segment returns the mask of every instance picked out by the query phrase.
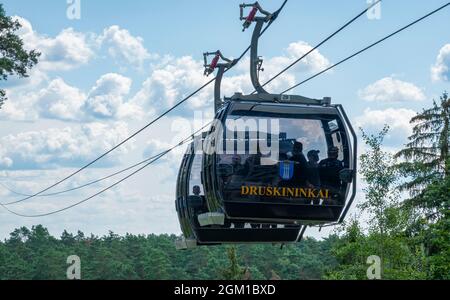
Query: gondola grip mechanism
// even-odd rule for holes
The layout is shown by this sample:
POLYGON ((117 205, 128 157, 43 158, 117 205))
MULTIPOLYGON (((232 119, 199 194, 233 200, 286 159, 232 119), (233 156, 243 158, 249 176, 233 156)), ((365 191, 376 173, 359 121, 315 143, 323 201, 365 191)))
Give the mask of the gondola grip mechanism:
POLYGON ((240 20, 245 22, 243 24, 243 30, 241 31, 244 31, 250 27, 251 23, 255 21, 257 18, 256 13, 257 15, 258 11, 265 15, 265 21, 269 21, 272 17, 273 15, 263 9, 262 8, 258 2, 256 2, 252 4, 248 4, 244 3, 240 5, 240 20), (248 8, 246 7, 252 7, 252 8, 248 16, 244 17, 244 8, 248 8))

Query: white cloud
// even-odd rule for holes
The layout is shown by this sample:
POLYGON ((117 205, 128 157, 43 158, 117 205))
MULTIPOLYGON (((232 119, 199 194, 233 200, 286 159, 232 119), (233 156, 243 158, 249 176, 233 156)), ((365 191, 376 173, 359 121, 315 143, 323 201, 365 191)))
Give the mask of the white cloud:
MULTIPOLYGON (((330 64, 329 60, 325 57, 317 50, 315 50, 301 61, 295 68, 299 71, 304 71, 317 72, 321 71, 331 65, 330 64)), ((306 42, 300 41, 295 43, 291 43, 286 50, 287 55, 286 58, 290 59, 290 63, 297 59, 301 57, 312 49, 314 48, 306 42)), ((287 66, 289 64, 284 63, 283 66, 287 66)))
POLYGON ((31 87, 37 87, 43 83, 44 82, 48 81, 48 76, 45 72, 40 69, 36 67, 28 71, 28 77, 22 78, 21 78, 17 76, 13 76, 9 77, 7 81, 2 81, 2 86, 7 89, 17 89, 31 87))
POLYGON ((38 50, 41 54, 37 68, 43 71, 67 71, 79 67, 88 63, 95 55, 94 50, 98 50, 97 48, 103 46, 107 47, 109 55, 114 58, 121 67, 125 69, 127 64, 137 68, 142 68, 146 60, 159 57, 158 55, 149 53, 143 44, 143 38, 131 35, 129 31, 116 25, 104 29, 103 33, 99 36, 93 33, 84 33, 78 32, 71 28, 63 29, 56 37, 50 37, 40 34, 34 30, 32 25, 27 19, 17 16, 13 17, 19 21, 22 27, 17 33, 23 39, 26 50, 38 50))
POLYGON ((84 110, 87 114, 96 118, 122 118, 131 116, 136 117, 142 115, 140 108, 132 104, 126 103, 124 97, 129 94, 132 82, 131 79, 115 73, 111 73, 101 76, 95 85, 91 90, 84 106, 84 110))
POLYGON ((31 86, 28 88, 23 88, 7 90, 9 99, 6 103, 4 107, 0 112, 0 117, 4 119, 11 120, 29 121, 41 118, 64 120, 68 121, 79 120, 81 116, 81 108, 85 100, 86 96, 83 92, 76 88, 67 84, 62 78, 56 78, 48 83, 48 85, 42 88, 31 86))
POLYGON ((38 117, 37 111, 31 108, 31 104, 19 100, 22 99, 26 99, 25 93, 18 92, 14 92, 7 89, 6 92, 8 97, 8 101, 6 101, 4 105, 0 111, 0 120, 17 121, 25 121, 36 120, 38 117), (32 110, 27 110, 28 107, 32 110))
POLYGON ((35 49, 42 54, 39 60, 38 68, 45 71, 62 71, 74 69, 82 65, 87 64, 94 55, 93 49, 93 44, 90 37, 83 33, 77 32, 71 28, 64 29, 54 38, 47 37, 36 32, 29 21, 21 17, 13 17, 20 22, 22 27, 18 32, 19 36, 23 39, 25 48, 29 50, 35 49))
POLYGON ((119 26, 115 25, 105 29, 103 33, 98 39, 99 43, 108 47, 109 54, 119 62, 117 63, 125 63, 130 64, 134 67, 141 68, 146 60, 155 57, 149 53, 143 44, 143 38, 132 36, 128 30, 119 28, 119 26))
MULTIPOLYGON (((323 70, 330 66, 330 61, 317 50, 315 50, 291 68, 269 84, 265 89, 269 92, 277 93, 290 87, 296 83, 296 75, 303 73, 315 73, 323 70)), ((313 47, 304 41, 299 41, 290 44, 284 51, 283 55, 267 58, 264 59, 263 66, 264 71, 259 74, 261 83, 265 83, 282 70, 311 50, 313 47)), ((254 88, 250 83, 249 67, 250 61, 247 56, 235 69, 239 70, 242 74, 239 76, 228 77, 224 79, 224 87, 227 80, 235 83, 232 88, 236 89, 232 93, 236 91, 241 92, 244 90, 248 92, 254 88)))
POLYGON ((31 121, 39 118, 54 119, 68 121, 86 121, 98 119, 104 119, 119 120, 129 118, 140 118, 143 114, 142 109, 138 106, 128 102, 126 98, 130 92, 130 88, 132 83, 131 79, 115 73, 109 73, 100 77, 96 82, 92 89, 87 94, 81 90, 66 83, 63 79, 59 78, 50 81, 48 85, 40 89, 33 87, 22 89, 7 89, 9 99, 0 112, 0 118, 8 120, 31 121))
MULTIPOLYGON (((236 67, 239 74, 232 76, 226 76, 223 81, 222 88, 225 95, 230 96, 237 92, 248 93, 254 90, 254 88, 251 82, 249 70, 250 58, 246 56, 236 67)), ((260 83, 263 84, 269 80, 292 62, 296 58, 290 58, 283 56, 278 56, 276 57, 264 59, 263 67, 264 71, 260 72, 259 75, 260 83)), ((300 68, 293 68, 284 73, 274 80, 271 83, 264 87, 268 92, 278 93, 290 87, 296 83, 296 73, 307 71, 302 67, 300 68)))
POLYGON ((38 92, 35 102, 41 116, 45 118, 67 120, 75 120, 79 117, 80 109, 84 102, 86 96, 80 90, 65 83, 62 79, 58 78, 50 82, 47 88, 45 88, 38 92))
MULTIPOLYGON (((187 56, 171 60, 165 65, 154 70, 148 79, 145 80, 141 88, 130 102, 140 106, 147 111, 151 111, 160 110, 172 106, 181 100, 195 89, 206 83, 208 79, 203 74, 203 64, 199 61, 195 61, 191 56, 187 56)), ((201 91, 189 101, 189 105, 196 107, 201 107, 212 103, 212 88, 206 88, 201 91)))
MULTIPOLYGON (((26 132, 15 135, 9 135, 0 139, 0 167, 10 169, 49 169, 61 167, 78 167, 82 164, 88 162, 117 144, 128 136, 128 129, 125 123, 120 122, 113 125, 109 124, 91 123, 77 127, 53 128, 41 131, 36 131, 26 132)), ((131 146, 131 144, 120 148, 95 166, 102 167, 115 164, 121 154, 127 153, 131 146)))
POLYGON ((418 87, 411 83, 399 80, 392 77, 386 77, 368 86, 362 90, 358 92, 359 97, 366 101, 375 102, 375 101, 382 102, 401 102, 422 101, 426 99, 424 92, 418 87))
POLYGON ((431 67, 432 80, 435 81, 449 81, 450 79, 450 44, 446 44, 441 48, 436 61, 435 65, 431 67))
POLYGON ((400 147, 412 133, 412 126, 409 121, 416 115, 416 112, 412 110, 404 108, 397 109, 393 108, 389 108, 384 110, 374 110, 367 108, 361 116, 355 118, 356 127, 362 127, 365 131, 370 133, 379 132, 384 126, 386 124, 390 126, 390 130, 388 138, 391 145, 394 143, 400 147))

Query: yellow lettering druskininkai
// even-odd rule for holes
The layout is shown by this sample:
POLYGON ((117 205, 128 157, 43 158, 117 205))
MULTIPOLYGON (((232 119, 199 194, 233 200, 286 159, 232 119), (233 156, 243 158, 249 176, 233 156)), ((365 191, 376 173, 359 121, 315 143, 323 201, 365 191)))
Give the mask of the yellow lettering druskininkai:
POLYGON ((241 186, 241 195, 246 196, 250 195, 251 196, 281 197, 302 198, 311 198, 330 199, 330 191, 327 189, 300 188, 286 187, 276 187, 250 186, 241 186))

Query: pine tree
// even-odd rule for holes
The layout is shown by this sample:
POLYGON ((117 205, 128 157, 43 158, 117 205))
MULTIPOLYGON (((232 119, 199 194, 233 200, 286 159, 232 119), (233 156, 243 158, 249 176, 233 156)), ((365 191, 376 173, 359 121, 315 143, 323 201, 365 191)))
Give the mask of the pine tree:
POLYGON ((410 120, 413 125, 413 134, 409 138, 409 142, 404 149, 396 154, 395 158, 405 160, 397 166, 406 180, 400 187, 401 191, 409 191, 413 198, 421 194, 424 189, 430 184, 434 182, 450 175, 450 99, 445 91, 440 98, 440 104, 433 100, 433 108, 426 109, 410 120))
POLYGON ((242 280, 243 278, 244 272, 238 262, 236 252, 236 248, 234 247, 229 247, 227 250, 228 257, 229 261, 230 264, 228 268, 222 271, 225 280, 242 280))
POLYGON ((429 279, 440 279, 450 280, 450 191, 450 177, 446 177, 442 182, 436 183, 431 185, 426 188, 420 197, 424 203, 433 208, 433 212, 429 210, 421 224, 426 224, 418 237, 418 241, 422 243, 426 250, 428 267, 427 267, 429 279))

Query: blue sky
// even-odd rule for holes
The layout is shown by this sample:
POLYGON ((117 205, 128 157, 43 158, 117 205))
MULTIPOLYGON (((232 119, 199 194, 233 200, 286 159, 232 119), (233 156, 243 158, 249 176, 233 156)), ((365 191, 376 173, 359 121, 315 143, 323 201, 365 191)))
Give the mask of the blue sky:
MULTIPOLYGON (((27 47, 39 49, 43 53, 42 61, 27 80, 12 79, 5 85, 10 99, 0 113, 0 182, 26 193, 32 193, 62 177, 76 167, 88 161, 146 123, 153 116, 202 84, 201 53, 221 49, 226 56, 237 57, 249 43, 251 31, 242 32, 238 17, 240 1, 211 0, 183 1, 178 0, 152 1, 137 0, 131 1, 81 0, 81 20, 69 20, 66 15, 67 5, 66 0, 1 0, 8 14, 19 17, 25 28, 21 33, 27 47)), ((386 123, 393 127, 387 145, 391 151, 401 147, 410 131, 409 118, 450 87, 450 10, 448 8, 390 40, 297 89, 295 93, 318 98, 331 95, 334 102, 343 104, 355 124, 374 132, 386 123)), ((173 203, 176 172, 180 155, 171 155, 168 159, 135 177, 125 185, 74 210, 52 217, 33 220, 20 219, 0 210, 0 237, 5 237, 14 227, 43 223, 57 235, 65 229, 103 234, 110 230, 119 232, 146 233, 179 232, 173 203)), ((337 1, 290 0, 282 14, 261 41, 260 53, 265 59, 266 79, 299 56, 358 13, 367 5, 365 0, 337 1)), ((303 79, 447 2, 442 0, 419 1, 391 0, 382 2, 380 19, 370 20, 365 16, 321 48, 305 62, 273 85, 273 93, 303 79)), ((107 174, 142 159, 144 155, 166 147, 175 141, 174 136, 184 137, 182 133, 171 130, 186 126, 185 122, 193 119, 195 111, 202 111, 210 117, 212 89, 208 89, 162 122, 145 132, 130 145, 117 152, 108 160, 69 182, 69 186, 107 174)), ((97 186, 88 191, 55 198, 37 198, 15 208, 21 212, 44 212, 76 201, 101 188, 97 186)), ((251 92, 246 63, 241 63, 224 82, 225 93, 230 95, 236 90, 251 92)), ((264 1, 260 3, 268 10, 275 10, 283 1, 264 1)), ((18 198, 0 187, 0 198, 6 202, 18 198)))

